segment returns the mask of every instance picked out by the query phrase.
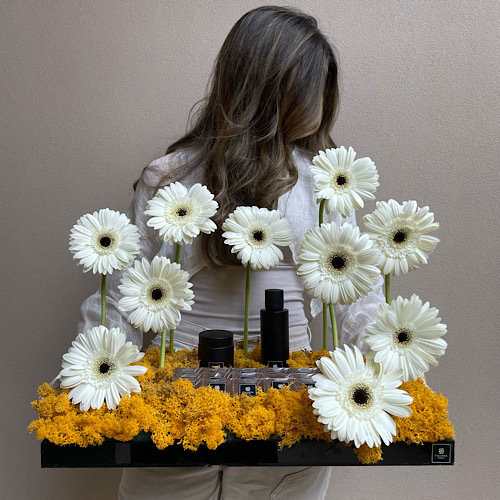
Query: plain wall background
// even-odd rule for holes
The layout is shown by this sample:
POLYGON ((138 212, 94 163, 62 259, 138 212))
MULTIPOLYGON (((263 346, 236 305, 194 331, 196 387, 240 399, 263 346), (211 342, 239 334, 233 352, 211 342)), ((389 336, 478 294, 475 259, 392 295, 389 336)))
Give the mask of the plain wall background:
MULTIPOLYGON (((81 215, 105 207, 123 211, 132 197, 132 184, 148 162, 163 154, 168 144, 184 132, 189 108, 202 97, 214 57, 235 20, 262 1, 168 0, 38 1, 4 0, 0 6, 1 102, 1 315, 2 319, 0 445, 2 459, 0 499, 114 499, 120 470, 41 470, 38 441, 25 428, 35 416, 29 405, 40 382, 53 379, 76 331, 81 301, 98 287, 98 277, 81 273, 68 250, 68 231, 81 215)), ((442 228, 435 234, 442 240, 425 267, 392 281, 393 296, 417 294, 438 308, 448 328, 448 352, 429 373, 430 386, 449 397, 451 418, 457 430, 456 464, 452 467, 367 467, 335 468, 331 498, 409 499, 430 498, 489 499, 498 498, 500 433, 499 416, 499 230, 499 37, 500 3, 496 0, 376 0, 323 0, 276 2, 296 6, 316 16, 323 30, 339 52, 342 85, 340 114, 332 134, 339 145, 353 146, 359 156, 371 156, 380 171, 378 199, 417 200, 421 206, 429 204, 442 228)))

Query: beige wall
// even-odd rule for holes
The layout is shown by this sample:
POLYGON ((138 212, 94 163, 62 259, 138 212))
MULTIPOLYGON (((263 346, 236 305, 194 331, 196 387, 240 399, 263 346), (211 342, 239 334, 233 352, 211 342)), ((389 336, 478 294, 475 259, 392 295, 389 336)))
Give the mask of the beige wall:
MULTIPOLYGON (((145 164, 163 153, 167 144, 184 131, 189 107, 202 95, 214 56, 234 21, 261 1, 168 0, 42 1, 3 0, 0 9, 1 83, 1 235, 2 381, 0 497, 8 499, 112 499, 120 475, 118 470, 40 470, 38 441, 24 430, 34 416, 29 406, 39 382, 53 378, 75 332, 80 302, 99 285, 94 276, 82 274, 67 249, 69 229, 82 214, 104 207, 123 210, 132 196, 131 186, 145 164)), ((494 499, 497 495, 500 440, 499 411, 499 254, 498 250, 499 142, 499 38, 500 1, 446 0, 317 0, 308 2, 286 1, 315 15, 340 54, 342 77, 341 111, 333 133, 339 144, 352 145, 360 155, 373 157, 381 175, 380 199, 416 200, 431 207, 441 225, 441 242, 426 267, 393 281, 393 292, 407 296, 414 292, 438 308, 448 328, 449 349, 439 365, 429 372, 430 385, 450 398, 450 413, 457 430, 457 454, 455 467, 337 468, 331 498, 417 499, 422 498, 494 499)))

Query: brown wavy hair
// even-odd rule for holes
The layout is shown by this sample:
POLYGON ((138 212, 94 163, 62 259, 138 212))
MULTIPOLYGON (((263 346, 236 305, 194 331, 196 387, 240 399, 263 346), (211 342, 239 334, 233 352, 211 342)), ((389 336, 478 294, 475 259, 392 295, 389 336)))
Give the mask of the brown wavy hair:
POLYGON ((219 204, 219 209, 214 219, 219 229, 210 235, 202 234, 203 254, 208 264, 215 267, 238 263, 222 240, 220 227, 229 214, 238 206, 254 206, 276 209, 278 198, 292 188, 297 181, 298 173, 291 153, 295 147, 311 156, 319 151, 335 145, 330 135, 338 106, 337 62, 331 47, 319 29, 314 18, 295 9, 273 6, 264 6, 246 13, 234 26, 228 35, 217 57, 209 84, 209 91, 195 114, 191 131, 168 148, 167 153, 190 150, 188 162, 165 177, 160 184, 179 179, 193 169, 204 168, 204 182, 219 204))

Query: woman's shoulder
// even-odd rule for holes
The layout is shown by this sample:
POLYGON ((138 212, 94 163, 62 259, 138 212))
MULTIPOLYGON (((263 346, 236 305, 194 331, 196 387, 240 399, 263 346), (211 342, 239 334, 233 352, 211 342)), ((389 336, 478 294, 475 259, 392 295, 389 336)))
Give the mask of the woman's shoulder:
POLYGON ((298 148, 293 148, 292 154, 294 161, 296 165, 299 170, 303 170, 305 169, 309 170, 309 168, 312 164, 312 159, 314 155, 308 152, 298 148))
POLYGON ((142 177, 143 182, 148 186, 155 187, 161 184, 173 182, 178 180, 186 184, 193 184, 198 181, 198 177, 202 177, 202 172, 187 170, 183 170, 182 167, 188 164, 190 156, 188 152, 184 151, 175 151, 154 160, 147 165, 143 172, 142 177))
POLYGON ((294 149, 292 153, 295 165, 297 169, 299 180, 302 183, 310 184, 312 182, 313 176, 312 172, 310 168, 312 164, 312 159, 313 155, 307 152, 303 151, 299 149, 294 149))

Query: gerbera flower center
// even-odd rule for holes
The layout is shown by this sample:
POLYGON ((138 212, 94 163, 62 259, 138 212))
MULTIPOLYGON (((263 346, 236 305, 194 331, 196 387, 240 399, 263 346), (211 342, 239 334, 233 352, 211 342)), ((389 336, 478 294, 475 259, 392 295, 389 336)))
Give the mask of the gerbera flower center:
POLYGON ((349 184, 349 176, 347 172, 345 171, 340 171, 342 172, 337 172, 332 175, 330 182, 330 187, 334 189, 340 189, 342 190, 348 188, 349 184))
POLYGON ((406 329, 400 329, 402 330, 397 330, 394 335, 395 340, 399 346, 405 346, 411 343, 412 339, 412 335, 410 331, 406 329))
POLYGON ((164 285, 161 285, 157 283, 150 285, 150 287, 148 293, 151 302, 155 303, 159 303, 163 301, 167 296, 168 292, 164 285))
POLYGON ((372 401, 372 394, 368 386, 360 385, 356 385, 351 390, 351 399, 358 407, 366 408, 370 406, 372 401))
POLYGON ((252 241, 255 244, 261 244, 265 243, 266 239, 266 235, 264 231, 260 229, 257 229, 252 231, 251 235, 252 241))
POLYGON ((189 210, 187 207, 181 206, 183 207, 178 207, 175 212, 176 215, 181 218, 186 216, 189 214, 189 210))
POLYGON ((101 380, 105 379, 111 375, 116 369, 116 364, 106 355, 99 357, 95 360, 94 367, 94 377, 101 380))
POLYGON ((403 245, 408 239, 408 230, 405 228, 399 228, 393 233, 392 237, 392 241, 397 245, 403 245))
POLYGON ((115 241, 111 234, 105 234, 103 235, 99 235, 97 239, 97 244, 98 248, 102 251, 111 250, 111 249, 114 245, 115 241))
POLYGON ((342 187, 346 185, 347 183, 347 179, 345 175, 340 174, 336 176, 335 180, 335 184, 338 186, 342 187))
POLYGON ((106 248, 110 246, 112 242, 111 238, 108 236, 104 236, 100 238, 99 243, 101 246, 102 247, 106 248))
POLYGON ((96 252, 100 255, 109 255, 115 252, 119 242, 119 237, 116 231, 110 228, 106 228, 94 234, 94 235, 92 244, 96 252))
POLYGON ((100 367, 99 365, 99 370, 101 374, 105 374, 109 371, 110 367, 107 363, 103 362, 105 363, 101 363, 100 367))
POLYGON ((336 254, 331 255, 329 258, 329 267, 330 265, 332 271, 336 273, 341 274, 347 269, 348 265, 348 259, 345 255, 336 253, 336 254))

